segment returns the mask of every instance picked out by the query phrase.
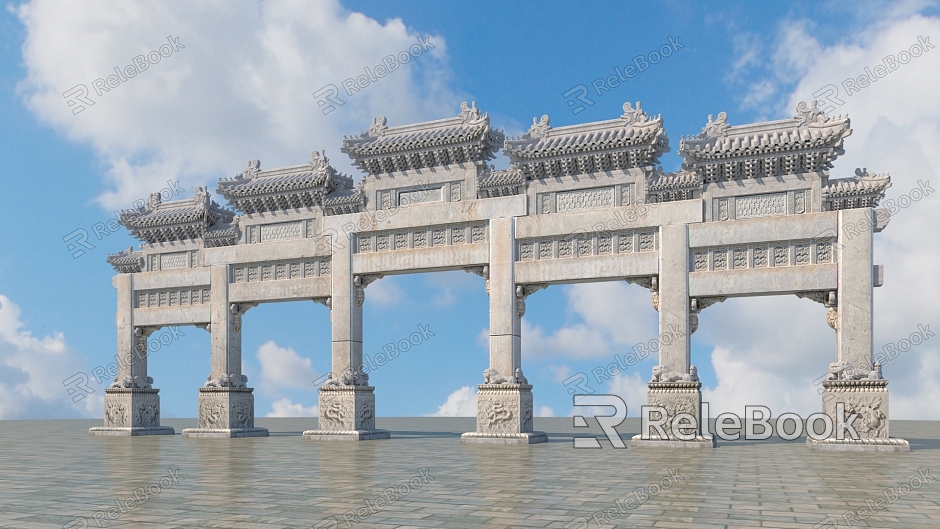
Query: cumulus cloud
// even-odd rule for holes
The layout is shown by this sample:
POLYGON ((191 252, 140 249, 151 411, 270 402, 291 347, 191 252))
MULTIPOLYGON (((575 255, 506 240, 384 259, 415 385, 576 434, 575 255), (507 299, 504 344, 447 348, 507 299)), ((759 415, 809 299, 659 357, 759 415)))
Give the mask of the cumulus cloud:
POLYGON ((259 347, 256 356, 261 368, 260 380, 258 384, 259 389, 268 394, 277 395, 281 389, 292 388, 313 389, 312 381, 317 378, 317 372, 311 368, 311 360, 300 356, 291 348, 282 348, 272 340, 259 347))
MULTIPOLYGON (((853 81, 892 55, 896 58, 919 43, 937 46, 929 37, 940 35, 940 18, 911 15, 908 9, 892 10, 847 41, 824 46, 814 38, 811 25, 795 22, 782 25, 776 47, 764 61, 781 64, 796 80, 785 84, 777 73, 756 78, 755 83, 771 82, 779 90, 762 99, 786 102, 775 109, 776 118, 791 116, 798 101, 814 99, 813 94, 832 84, 839 99, 820 97, 820 106, 830 106, 830 114, 849 114, 854 132, 846 141, 846 154, 835 162, 832 178, 850 177, 856 167, 866 167, 873 173, 890 172, 893 184, 882 204, 904 204, 910 207, 896 208, 887 228, 875 236, 875 262, 886 266, 885 286, 875 289, 875 353, 918 331, 918 325, 940 326, 940 308, 935 301, 940 293, 940 282, 935 265, 940 259, 940 210, 936 190, 940 184, 938 138, 940 134, 940 102, 933 93, 940 80, 940 49, 932 48, 859 91, 847 92, 853 81), (914 202, 914 189, 925 196, 914 202)), ((726 301, 702 312, 700 330, 693 338, 714 346, 711 358, 718 385, 703 390, 703 399, 711 401, 713 411, 742 411, 745 404, 764 404, 778 411, 818 412, 821 401, 812 382, 825 373, 828 362, 835 361, 835 334, 824 324, 825 312, 820 305, 790 297, 726 301)), ((932 338, 895 358, 883 368, 890 382, 892 419, 940 419, 940 409, 924 403, 935 402, 940 392, 938 357, 940 340, 932 338)))
POLYGON ((85 359, 68 346, 63 335, 59 333, 39 338, 33 336, 20 319, 21 309, 6 296, 0 295, 0 380, 0 419, 40 419, 90 417, 101 417, 103 408, 103 389, 95 383, 85 359))
POLYGON ((437 417, 475 417, 477 413, 477 393, 469 386, 464 386, 449 395, 444 404, 440 405, 437 411, 426 416, 437 417))
POLYGON ((455 115, 462 98, 450 90, 446 43, 440 35, 417 34, 396 18, 382 23, 346 9, 336 0, 311 3, 289 3, 257 0, 245 3, 208 3, 174 2, 163 4, 99 0, 76 4, 60 0, 37 0, 14 8, 27 31, 22 55, 27 75, 18 88, 27 106, 39 119, 73 141, 89 146, 98 155, 108 188, 97 200, 105 208, 129 207, 132 202, 164 187, 167 178, 179 179, 184 187, 212 183, 220 177, 231 177, 243 169, 248 159, 261 158, 263 169, 307 162, 310 151, 324 149, 340 170, 352 171, 348 159, 339 153, 341 136, 363 132, 374 117, 384 113, 391 126, 455 115), (429 43, 418 57, 348 96, 341 83, 419 43, 419 36, 429 43), (140 72, 98 94, 93 83, 133 64, 135 56, 146 55, 168 43, 168 36, 182 46, 140 72), (332 83, 345 103, 324 116, 313 93, 332 83), (86 86, 93 104, 75 115, 62 94, 81 84, 86 86))
POLYGON ((406 299, 406 295, 403 289, 399 285, 394 282, 394 278, 386 278, 369 285, 366 297, 367 301, 382 306, 390 306, 398 304, 406 299))
POLYGON ((525 317, 522 322, 522 351, 526 359, 542 359, 556 357, 579 358, 599 358, 612 355, 617 346, 632 346, 657 336, 657 314, 651 304, 649 291, 623 282, 597 283, 576 284, 565 288, 566 309, 577 321, 569 322, 553 332, 547 332, 543 326, 531 324, 525 317))
POLYGON ((270 417, 318 417, 318 409, 317 405, 306 407, 298 403, 294 403, 288 398, 283 398, 272 403, 272 411, 265 416, 270 417))

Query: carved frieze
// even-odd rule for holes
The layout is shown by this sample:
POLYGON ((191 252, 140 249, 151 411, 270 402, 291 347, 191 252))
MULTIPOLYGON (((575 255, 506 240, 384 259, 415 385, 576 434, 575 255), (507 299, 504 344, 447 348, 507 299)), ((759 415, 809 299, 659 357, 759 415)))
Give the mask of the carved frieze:
POLYGON ((746 245, 701 247, 690 249, 690 269, 694 272, 700 272, 794 266, 817 264, 829 264, 835 262, 832 242, 827 240, 823 241, 813 240, 795 240, 763 243, 754 243, 746 245))
POLYGON ((587 257, 599 255, 606 255, 653 251, 657 249, 658 241, 658 233, 651 229, 637 229, 576 235, 567 237, 561 236, 525 239, 517 239, 517 260, 521 261, 587 257))

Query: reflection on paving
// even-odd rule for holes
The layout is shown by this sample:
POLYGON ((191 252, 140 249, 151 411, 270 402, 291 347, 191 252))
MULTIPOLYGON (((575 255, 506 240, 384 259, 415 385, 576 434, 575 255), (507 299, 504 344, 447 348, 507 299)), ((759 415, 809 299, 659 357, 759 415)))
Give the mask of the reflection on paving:
MULTIPOLYGON (((60 528, 80 517, 94 528, 96 511, 102 527, 198 527, 203 528, 334 527, 383 527, 497 528, 502 527, 599 527, 591 516, 602 509, 619 517, 597 517, 604 526, 694 528, 771 527, 810 528, 832 515, 844 527, 843 512, 865 508, 867 499, 876 512, 864 522, 878 528, 940 527, 940 481, 931 481, 882 509, 874 503, 884 490, 919 476, 918 467, 940 478, 940 422, 892 421, 892 434, 911 441, 911 453, 814 452, 807 449, 802 439, 791 442, 720 442, 714 450, 612 448, 605 440, 601 450, 573 450, 571 418, 536 419, 535 428, 549 433, 549 442, 541 445, 461 445, 459 434, 473 430, 474 419, 378 418, 377 427, 392 431, 392 440, 364 442, 306 442, 298 436, 315 425, 317 419, 258 419, 256 424, 271 429, 270 438, 192 439, 178 435, 134 438, 94 438, 86 430, 101 421, 0 421, 0 527, 60 528), (632 491, 661 483, 671 486, 638 505, 632 491), (182 481, 171 483, 167 469, 178 470, 182 481), (135 506, 134 491, 147 500, 135 506)), ((619 430, 627 440, 640 429, 632 419, 619 430)), ((180 431, 196 421, 167 419, 162 422, 180 431)))

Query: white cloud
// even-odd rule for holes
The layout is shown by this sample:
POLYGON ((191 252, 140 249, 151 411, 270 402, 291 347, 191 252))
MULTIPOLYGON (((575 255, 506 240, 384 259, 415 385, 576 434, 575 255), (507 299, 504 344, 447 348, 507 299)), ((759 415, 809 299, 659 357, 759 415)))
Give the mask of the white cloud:
POLYGON ((77 4, 60 0, 39 0, 14 8, 27 31, 22 56, 27 75, 18 88, 31 112, 71 140, 88 146, 98 155, 109 189, 98 198, 103 207, 123 207, 165 186, 167 178, 179 179, 185 188, 208 183, 240 172, 248 159, 259 158, 264 168, 305 163, 311 150, 325 149, 336 167, 349 173, 353 167, 339 151, 342 135, 364 132, 373 117, 384 114, 391 126, 456 115, 461 99, 449 87, 446 44, 442 36, 424 34, 408 29, 400 18, 380 23, 359 13, 347 11, 337 0, 309 3, 289 3, 257 0, 245 3, 209 3, 175 2, 170 5, 100 0, 77 4), (132 63, 135 56, 157 50, 170 35, 186 46, 100 96, 96 94, 92 82, 132 63), (341 84, 418 42, 419 35, 429 39, 432 48, 371 85, 347 96, 341 84), (328 84, 336 85, 345 104, 324 116, 312 94, 328 84), (95 103, 74 116, 62 94, 80 83, 87 86, 95 103))
POLYGON ((69 347, 61 333, 38 338, 23 328, 24 324, 20 319, 21 309, 5 296, 0 295, 0 419, 99 417, 103 414, 103 387, 96 384, 84 358, 69 347), (71 378, 77 374, 84 375, 85 380, 71 378), (85 396, 76 403, 71 400, 80 396, 85 396), (68 386, 62 382, 72 379, 68 386), (70 396, 69 388, 75 390, 70 396))
POLYGON ((283 398, 272 403, 272 411, 265 416, 270 417, 318 417, 318 409, 317 405, 305 408, 302 404, 294 403, 288 398, 283 398))
POLYGON ((437 411, 426 416, 439 417, 475 417, 477 414, 477 396, 475 391, 469 386, 463 386, 448 396, 445 403, 439 406, 437 411))
POLYGON ((300 356, 291 348, 281 348, 272 340, 259 347, 256 356, 261 368, 261 373, 258 385, 259 389, 268 394, 277 395, 281 389, 290 388, 313 389, 313 380, 317 378, 317 373, 311 367, 311 360, 300 356))
POLYGON ((534 416, 537 417, 555 417, 556 415, 554 411, 551 407, 547 406, 541 406, 535 411, 534 416))
POLYGON ((657 336, 657 314, 652 305, 649 291, 625 282, 602 282, 570 285, 564 289, 568 312, 580 318, 581 322, 567 323, 553 333, 547 334, 542 326, 531 324, 526 318, 522 319, 522 351, 526 360, 556 357, 579 358, 599 358, 613 355, 615 348, 632 348, 635 344, 647 341, 657 336))
POLYGON ((646 402, 648 389, 647 385, 647 381, 642 379, 638 373, 635 372, 629 375, 619 374, 613 377, 608 384, 608 393, 620 396, 627 403, 628 416, 639 416, 641 408, 646 402))
POLYGON ((366 300, 371 303, 374 303, 380 306, 389 306, 398 304, 405 300, 406 296, 404 290, 394 282, 394 278, 385 278, 374 283, 368 286, 366 290, 366 300))

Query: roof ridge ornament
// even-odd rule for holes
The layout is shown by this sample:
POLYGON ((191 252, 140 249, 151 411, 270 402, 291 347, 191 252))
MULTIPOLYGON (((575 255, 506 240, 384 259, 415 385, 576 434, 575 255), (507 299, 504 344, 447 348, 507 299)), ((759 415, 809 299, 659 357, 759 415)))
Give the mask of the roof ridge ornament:
POLYGON ((810 108, 805 101, 800 101, 796 106, 797 113, 793 118, 799 120, 798 127, 803 127, 812 124, 822 124, 831 120, 831 118, 827 116, 825 112, 817 107, 817 101, 813 100, 810 108))
POLYGON ((329 169, 329 160, 325 154, 325 150, 320 151, 314 150, 311 153, 311 159, 309 163, 313 170, 320 170, 329 169))
POLYGON ((235 180, 250 179, 257 177, 260 170, 260 160, 250 160, 245 170, 241 173, 235 176, 235 180))
POLYGON ((376 118, 373 118, 372 123, 366 133, 361 136, 363 138, 380 138, 384 136, 385 132, 388 128, 387 124, 387 120, 385 116, 380 116, 376 118))
POLYGON ((632 106, 630 102, 625 102, 622 107, 624 113, 620 116, 626 125, 630 126, 638 124, 643 124, 649 121, 649 118, 647 114, 641 107, 641 102, 637 100, 635 110, 632 106))
MULTIPOLYGON (((161 193, 157 192, 158 193, 151 193, 148 199, 145 211, 152 211, 156 209, 162 202, 161 193)), ((142 211, 142 208, 137 210, 142 211)))
POLYGON ((713 115, 709 114, 708 117, 708 122, 699 134, 699 139, 715 138, 727 136, 727 130, 731 127, 727 122, 727 113, 723 111, 719 112, 717 120, 713 120, 713 115))
POLYGON ((549 116, 547 114, 542 116, 540 120, 533 116, 533 122, 529 129, 522 137, 524 139, 541 138, 547 138, 550 134, 551 129, 549 116))
POLYGON ((472 106, 465 102, 460 103, 461 113, 457 116, 465 123, 469 121, 476 121, 486 117, 486 114, 481 114, 476 105, 476 101, 472 101, 472 106))

